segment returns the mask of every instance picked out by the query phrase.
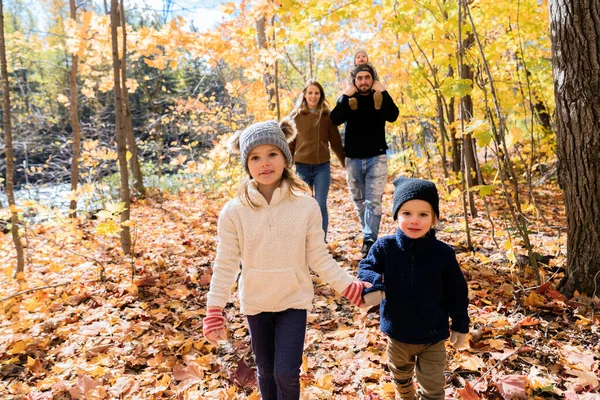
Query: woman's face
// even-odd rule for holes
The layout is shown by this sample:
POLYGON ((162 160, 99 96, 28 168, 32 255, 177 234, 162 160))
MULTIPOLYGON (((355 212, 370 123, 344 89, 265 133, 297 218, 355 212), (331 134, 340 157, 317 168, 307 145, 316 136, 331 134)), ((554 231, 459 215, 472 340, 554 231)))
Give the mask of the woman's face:
POLYGON ((318 87, 314 85, 310 85, 306 90, 304 97, 306 101, 309 108, 312 109, 316 109, 318 105, 321 95, 320 91, 318 87))

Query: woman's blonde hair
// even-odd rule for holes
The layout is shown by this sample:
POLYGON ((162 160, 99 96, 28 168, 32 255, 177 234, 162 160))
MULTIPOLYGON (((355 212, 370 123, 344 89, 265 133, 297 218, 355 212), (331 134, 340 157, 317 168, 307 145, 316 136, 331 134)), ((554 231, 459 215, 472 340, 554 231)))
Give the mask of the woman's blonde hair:
MULTIPOLYGON (((291 166, 286 165, 283 171, 280 181, 280 185, 284 182, 288 182, 288 189, 290 196, 295 196, 297 197, 303 194, 311 194, 311 191, 308 185, 292 170, 291 166)), ((252 177, 247 173, 241 180, 237 190, 237 196, 242 203, 255 209, 262 206, 253 202, 249 194, 249 188, 252 183, 252 177)))
POLYGON ((293 120, 303 109, 308 110, 308 106, 305 97, 307 91, 310 86, 316 86, 320 92, 320 96, 319 101, 317 105, 316 113, 318 116, 317 120, 315 121, 315 125, 317 125, 322 117, 323 113, 329 113, 329 103, 326 98, 324 90, 321 84, 317 81, 312 79, 307 81, 296 103, 294 109, 290 113, 289 118, 293 120))

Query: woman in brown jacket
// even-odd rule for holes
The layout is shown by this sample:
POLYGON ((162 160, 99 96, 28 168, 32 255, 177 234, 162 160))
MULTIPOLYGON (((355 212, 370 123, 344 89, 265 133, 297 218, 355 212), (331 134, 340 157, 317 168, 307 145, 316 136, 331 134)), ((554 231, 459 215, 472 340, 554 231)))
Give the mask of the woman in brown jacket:
POLYGON ((321 210, 323 228, 326 238, 328 223, 327 200, 331 178, 330 169, 330 146, 344 168, 345 162, 345 156, 341 136, 337 127, 333 125, 329 117, 330 111, 322 85, 314 80, 309 80, 304 87, 300 98, 289 117, 295 121, 298 133, 296 137, 290 144, 290 149, 296 165, 296 171, 311 188, 321 210))

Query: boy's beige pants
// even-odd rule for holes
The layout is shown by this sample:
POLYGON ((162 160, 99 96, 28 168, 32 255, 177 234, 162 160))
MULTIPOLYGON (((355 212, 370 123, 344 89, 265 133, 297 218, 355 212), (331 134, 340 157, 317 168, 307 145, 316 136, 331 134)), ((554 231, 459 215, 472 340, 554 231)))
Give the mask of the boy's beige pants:
POLYGON ((394 379, 397 398, 405 400, 441 400, 445 398, 444 391, 445 381, 444 372, 446 361, 445 341, 429 344, 409 344, 400 342, 388 337, 387 352, 389 360, 388 366, 394 379), (416 374, 418 386, 416 392, 412 377, 416 374))

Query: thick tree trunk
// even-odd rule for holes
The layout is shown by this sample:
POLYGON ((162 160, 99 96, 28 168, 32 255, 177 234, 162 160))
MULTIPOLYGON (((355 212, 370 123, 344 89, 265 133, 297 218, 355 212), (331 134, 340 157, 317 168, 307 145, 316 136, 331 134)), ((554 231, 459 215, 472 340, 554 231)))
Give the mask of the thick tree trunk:
POLYGON ((117 28, 119 24, 118 11, 119 9, 118 0, 111 0, 111 8, 110 12, 111 26, 112 55, 113 61, 114 88, 115 106, 117 150, 120 174, 120 190, 121 200, 125 205, 125 209, 121 214, 122 229, 121 234, 121 243, 124 254, 131 254, 131 239, 129 226, 125 223, 130 220, 130 208, 131 204, 128 177, 128 170, 126 154, 127 152, 126 138, 120 75, 121 72, 118 48, 118 41, 117 28))
MULTIPOLYGON (((78 91, 77 84, 78 62, 78 54, 73 54, 70 74, 69 78, 70 86, 70 102, 71 122, 73 133, 73 152, 71 166, 71 190, 74 194, 78 188, 79 172, 79 168, 81 133, 80 124, 78 116, 78 91)), ((69 209, 70 217, 76 218, 77 198, 74 196, 70 203, 69 209)), ((71 19, 76 22, 76 11, 75 0, 69 0, 70 8, 70 13, 71 19)))
POLYGON ((570 297, 576 291, 592 295, 600 282, 600 62, 598 22, 600 18, 600 0, 549 0, 553 68, 556 108, 557 134, 558 178, 564 194, 568 227, 567 240, 567 265, 565 277, 560 286, 561 292, 570 297))
POLYGON ((4 17, 2 0, 0 0, 0 55, 3 107, 3 121, 5 148, 6 166, 5 188, 11 214, 11 231, 17 256, 17 267, 14 273, 15 277, 20 273, 24 272, 24 256, 23 247, 20 239, 19 232, 20 221, 16 210, 16 206, 14 194, 14 165, 11 124, 11 111, 9 87, 4 30, 4 17))

